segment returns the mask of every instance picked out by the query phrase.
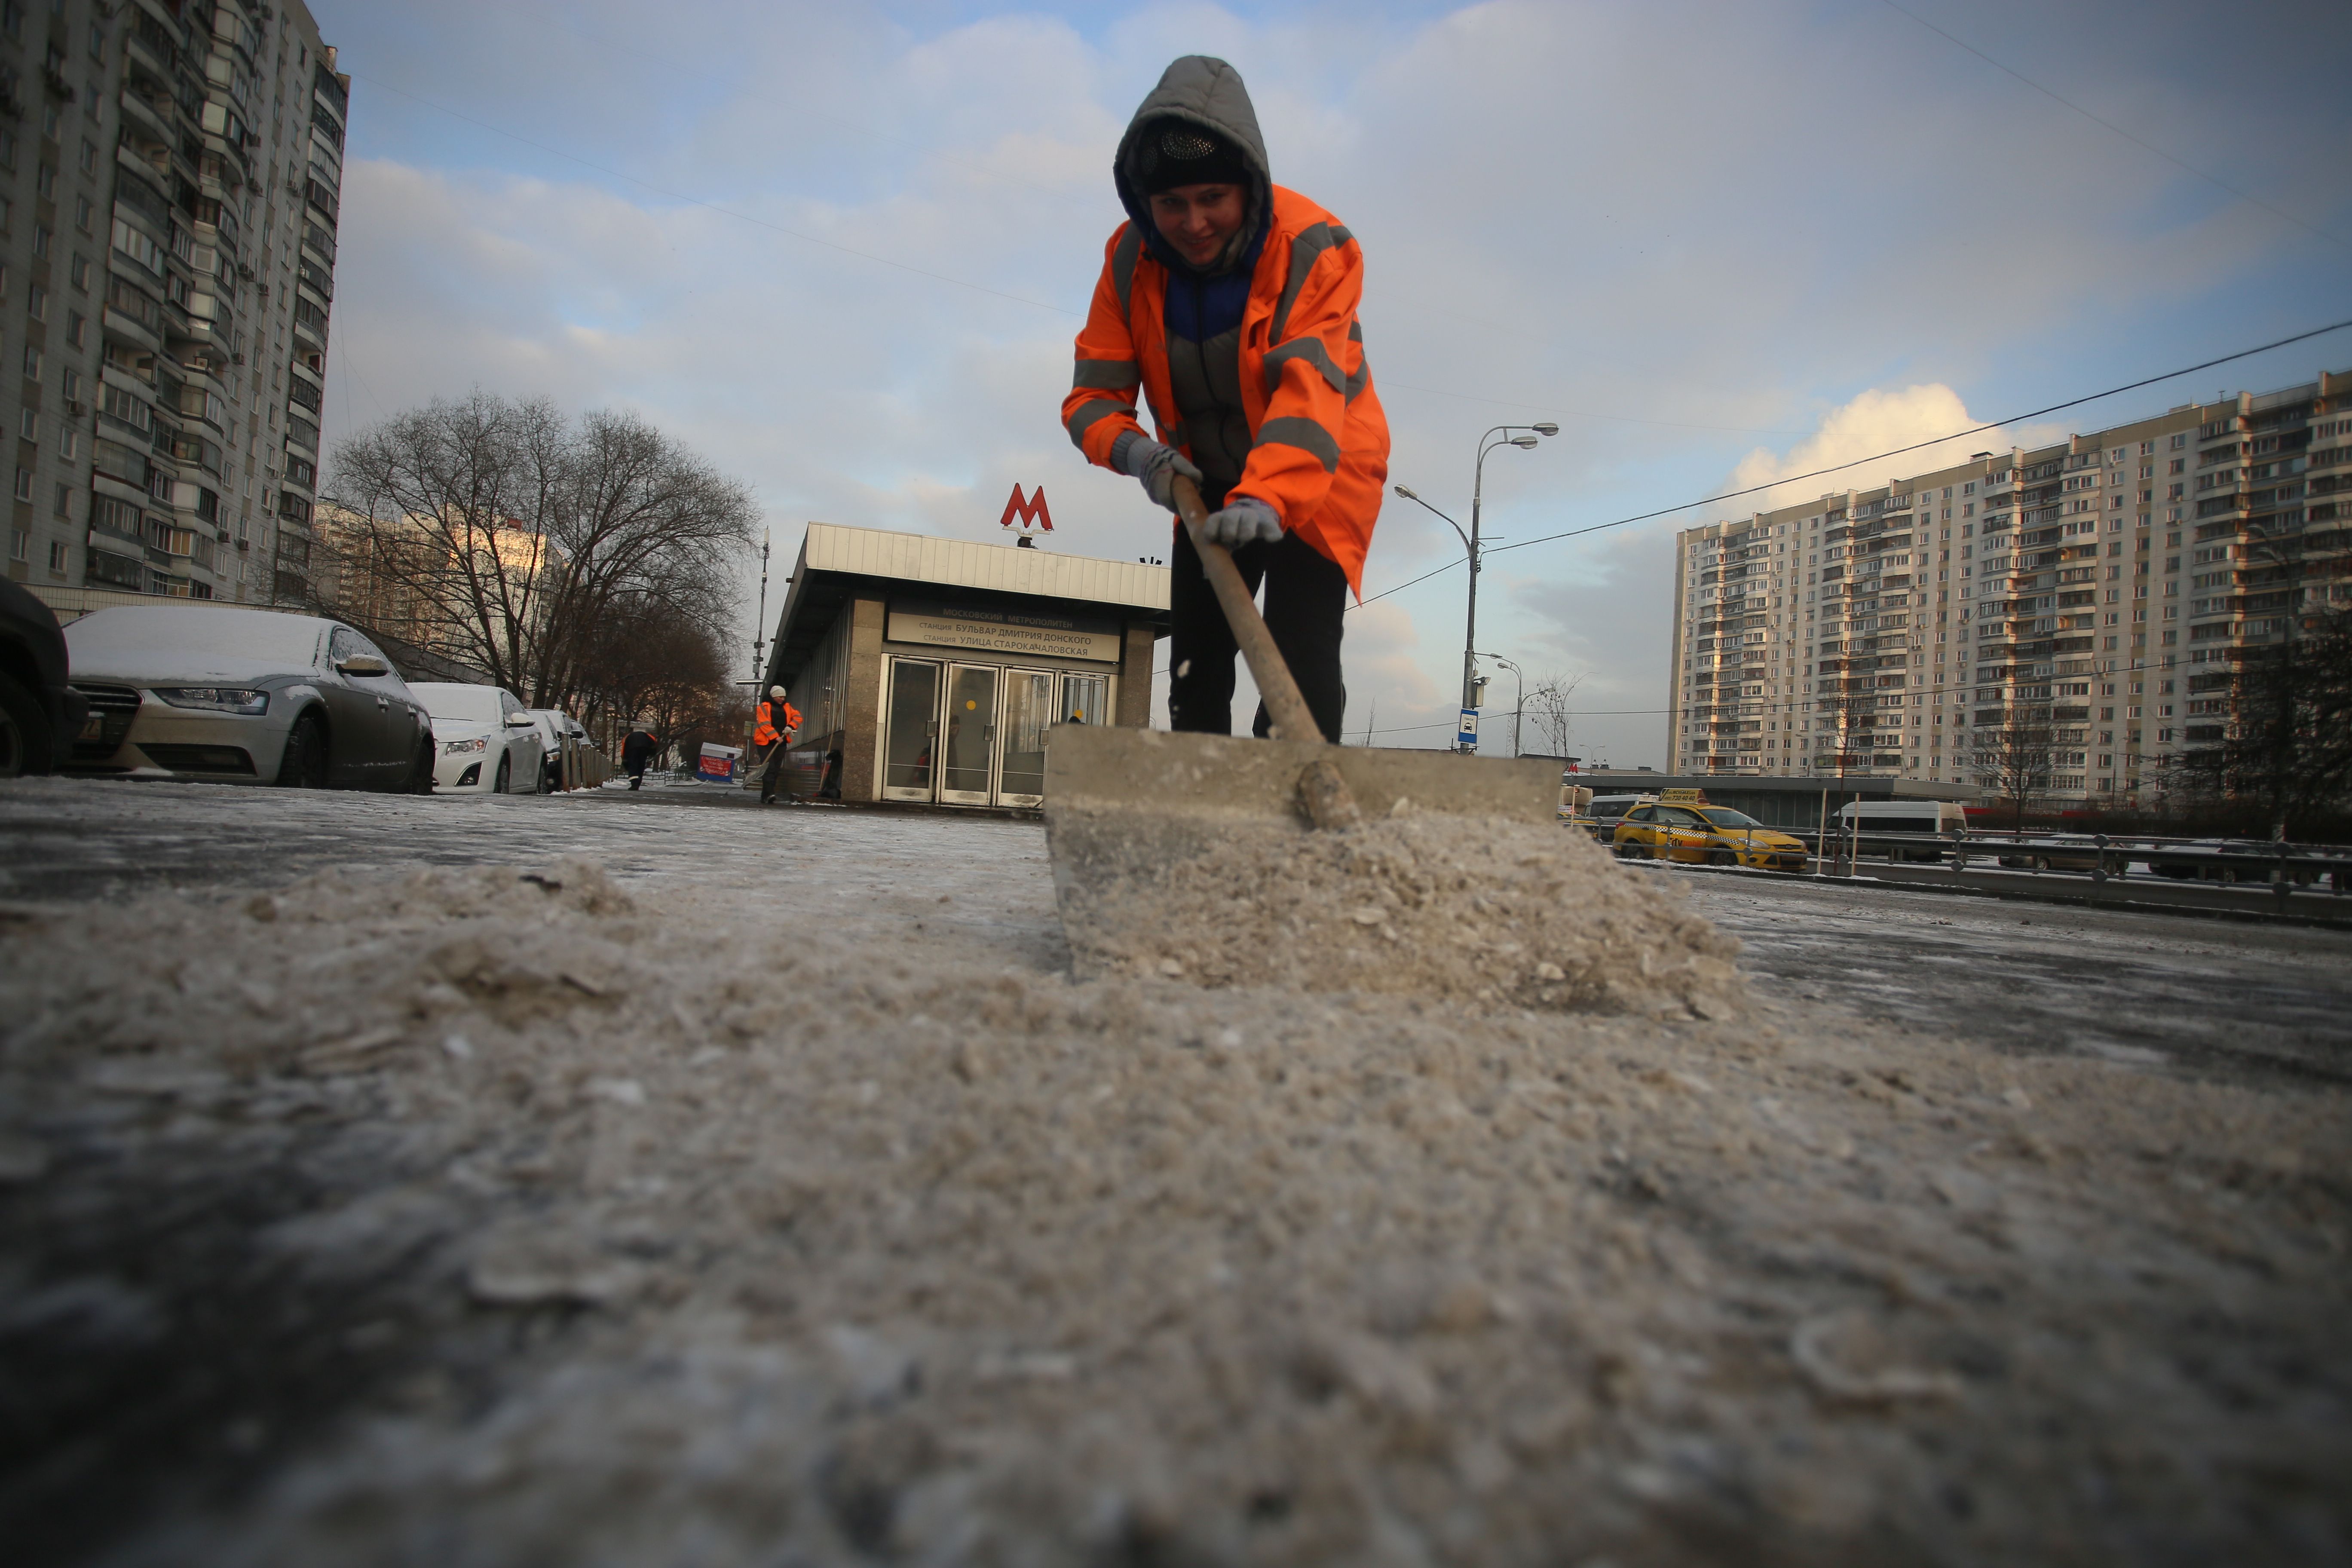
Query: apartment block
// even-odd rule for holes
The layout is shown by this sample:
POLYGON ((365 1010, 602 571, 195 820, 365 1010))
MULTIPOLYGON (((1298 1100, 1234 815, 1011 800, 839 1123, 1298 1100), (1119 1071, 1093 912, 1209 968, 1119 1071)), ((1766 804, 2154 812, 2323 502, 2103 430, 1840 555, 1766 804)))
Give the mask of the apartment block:
POLYGON ((2042 447, 1976 454, 1964 464, 1683 531, 1677 538, 1669 772, 1893 777, 1985 786, 1995 782, 2008 737, 2033 733, 2047 754, 2047 795, 2062 803, 2154 804, 2185 747, 2225 732, 2239 656, 2292 633, 2300 617, 2352 601, 2352 371, 2278 391, 2190 405, 2042 447))
POLYGON ((0 377, 0 415, 17 438, 6 571, 68 616, 140 595, 289 605, 306 598, 348 86, 301 0, 0 0, 0 361, 16 361, 20 377, 0 377))

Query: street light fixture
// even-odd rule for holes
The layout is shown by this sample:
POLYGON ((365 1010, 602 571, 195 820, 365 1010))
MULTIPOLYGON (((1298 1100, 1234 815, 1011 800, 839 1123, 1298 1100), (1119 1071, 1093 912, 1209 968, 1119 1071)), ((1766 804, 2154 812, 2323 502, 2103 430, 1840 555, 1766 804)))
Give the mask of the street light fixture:
MULTIPOLYGON (((1481 436, 1474 474, 1473 520, 1468 531, 1402 483, 1392 485, 1395 493, 1425 508, 1450 524, 1465 544, 1470 565, 1461 704, 1464 721, 1475 722, 1478 703, 1475 661, 1476 581, 1483 568, 1480 527, 1484 458, 1490 452, 1506 445, 1529 450, 1539 444, 1536 437, 1557 435, 1559 426, 1547 422, 1529 426, 1496 426, 1481 436)), ((1475 751, 1475 733, 1474 729, 1459 731, 1455 749, 1466 752, 1475 751)))
POLYGON ((1499 656, 1489 654, 1478 656, 1489 659, 1512 671, 1515 678, 1515 701, 1512 756, 1517 757, 1521 753, 1520 731, 1524 700, 1524 682, 1523 670, 1516 662, 1499 656))

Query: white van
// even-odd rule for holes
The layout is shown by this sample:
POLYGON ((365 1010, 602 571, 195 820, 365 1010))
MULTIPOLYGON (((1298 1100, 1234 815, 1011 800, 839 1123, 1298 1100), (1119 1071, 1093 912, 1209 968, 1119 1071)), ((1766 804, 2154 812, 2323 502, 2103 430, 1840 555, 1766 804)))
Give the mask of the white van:
MULTIPOLYGON (((1864 840, 1863 854, 1873 852, 1867 841, 1874 835, 1918 835, 1947 838, 1967 831, 1966 807, 1958 803, 1924 800, 1851 801, 1835 813, 1839 833, 1847 836, 1858 831, 1864 840)), ((1944 847, 1925 844, 1903 846, 1897 852, 1901 859, 1941 860, 1946 853, 1944 847)))

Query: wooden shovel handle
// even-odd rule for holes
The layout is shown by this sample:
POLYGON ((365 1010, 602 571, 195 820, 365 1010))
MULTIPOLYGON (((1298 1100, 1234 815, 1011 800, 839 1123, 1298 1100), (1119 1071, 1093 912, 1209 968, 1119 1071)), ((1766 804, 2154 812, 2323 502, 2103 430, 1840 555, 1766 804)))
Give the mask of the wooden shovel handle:
POLYGON ((1227 548, 1206 538, 1202 531, 1208 513, 1193 480, 1179 474, 1171 484, 1177 509, 1263 700, 1276 732, 1285 739, 1325 741, 1227 548))

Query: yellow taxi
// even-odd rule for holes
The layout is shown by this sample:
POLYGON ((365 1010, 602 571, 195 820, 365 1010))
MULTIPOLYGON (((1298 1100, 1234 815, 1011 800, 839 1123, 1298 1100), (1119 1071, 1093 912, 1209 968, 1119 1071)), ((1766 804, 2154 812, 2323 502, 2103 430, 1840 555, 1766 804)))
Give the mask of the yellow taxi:
POLYGON ((1767 826, 1732 808, 1708 804, 1702 790, 1668 790, 1656 802, 1629 810, 1614 830, 1613 847, 1619 857, 1802 872, 1808 864, 1808 850, 1801 840, 1767 826))

